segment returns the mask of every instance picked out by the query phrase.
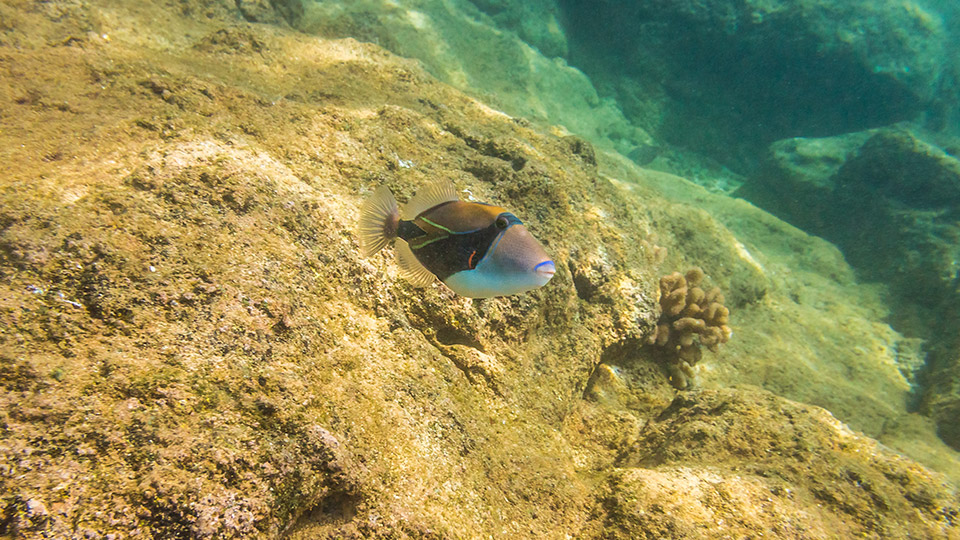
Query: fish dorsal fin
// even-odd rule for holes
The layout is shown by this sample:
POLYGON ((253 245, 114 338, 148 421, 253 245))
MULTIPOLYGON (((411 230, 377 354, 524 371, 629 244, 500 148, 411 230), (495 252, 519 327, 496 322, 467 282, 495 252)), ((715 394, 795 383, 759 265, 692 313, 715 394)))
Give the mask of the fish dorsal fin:
POLYGON ((447 202, 460 200, 456 188, 449 180, 440 180, 430 184, 419 190, 411 200, 403 207, 402 214, 402 220, 412 220, 425 211, 438 205, 447 202))
POLYGON ((431 284, 436 278, 416 257, 406 241, 402 240, 398 240, 396 244, 397 260, 400 270, 401 276, 412 284, 417 287, 424 287, 431 284))

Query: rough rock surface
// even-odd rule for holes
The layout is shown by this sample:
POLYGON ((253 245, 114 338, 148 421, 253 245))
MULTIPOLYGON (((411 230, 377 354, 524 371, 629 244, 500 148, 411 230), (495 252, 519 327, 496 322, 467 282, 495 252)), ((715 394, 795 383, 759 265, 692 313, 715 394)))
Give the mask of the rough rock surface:
POLYGON ((546 57, 565 57, 568 52, 567 40, 560 23, 561 11, 555 0, 537 0, 518 2, 507 0, 469 0, 494 20, 498 26, 514 31, 525 42, 535 47, 546 57))
POLYGON ((0 3, 0 534, 18 538, 460 537, 631 536, 641 531, 714 536, 800 531, 784 517, 812 516, 808 538, 836 531, 897 537, 957 535, 958 497, 945 478, 843 427, 826 413, 750 387, 675 395, 660 366, 638 351, 655 324, 657 267, 699 264, 726 293, 736 334, 722 357, 703 361, 705 385, 747 381, 822 406, 874 437, 893 437, 892 424, 908 425, 916 454, 949 474, 957 461, 905 412, 906 389, 891 348, 901 338, 880 322, 875 292, 858 285, 836 251, 740 201, 717 198, 677 178, 643 171, 593 149, 582 139, 545 133, 442 85, 413 63, 354 40, 327 40, 248 20, 255 2, 180 2, 171 6, 115 0, 19 1, 0 3), (465 195, 509 206, 556 257, 558 273, 548 286, 530 294, 479 302, 457 297, 439 285, 417 290, 400 281, 389 256, 360 260, 354 229, 358 204, 381 183, 406 197, 437 176, 450 177, 465 195))
POLYGON ((878 443, 858 436, 824 411, 789 402, 746 388, 681 395, 642 429, 635 440, 617 456, 616 471, 609 476, 608 504, 615 538, 713 537, 846 538, 874 535, 881 538, 936 537, 951 534, 943 525, 956 519, 951 500, 937 495, 936 479, 928 477, 911 462, 887 453, 878 443), (917 511, 939 516, 930 524, 918 527, 906 516, 917 511), (672 501, 664 493, 685 493, 682 505, 672 501), (742 511, 732 515, 724 509, 738 506, 742 511))

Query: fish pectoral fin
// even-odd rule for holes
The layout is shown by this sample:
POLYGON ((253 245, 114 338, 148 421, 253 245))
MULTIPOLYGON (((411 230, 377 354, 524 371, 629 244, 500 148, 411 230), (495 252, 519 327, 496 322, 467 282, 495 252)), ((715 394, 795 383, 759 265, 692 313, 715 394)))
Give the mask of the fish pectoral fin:
POLYGON ((419 190, 412 199, 406 203, 402 210, 402 219, 407 220, 413 220, 423 212, 440 204, 459 200, 456 188, 449 180, 440 180, 427 185, 419 190))
POLYGON ((412 284, 417 287, 424 287, 430 285, 437 277, 425 267, 416 257, 406 241, 402 240, 398 240, 396 244, 397 260, 400 270, 401 276, 412 284))

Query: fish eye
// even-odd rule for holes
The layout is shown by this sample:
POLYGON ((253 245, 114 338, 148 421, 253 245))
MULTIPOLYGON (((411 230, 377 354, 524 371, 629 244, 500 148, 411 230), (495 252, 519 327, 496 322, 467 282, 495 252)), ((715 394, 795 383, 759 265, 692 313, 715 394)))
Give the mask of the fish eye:
POLYGON ((502 230, 506 229, 509 224, 509 220, 504 216, 502 215, 497 217, 495 224, 498 229, 502 230))

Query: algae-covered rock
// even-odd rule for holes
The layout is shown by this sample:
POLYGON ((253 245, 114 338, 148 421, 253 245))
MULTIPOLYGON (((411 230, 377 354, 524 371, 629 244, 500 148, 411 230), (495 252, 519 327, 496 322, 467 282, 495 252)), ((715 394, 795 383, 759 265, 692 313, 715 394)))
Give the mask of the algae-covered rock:
POLYGON ((560 8, 554 0, 542 0, 519 2, 507 0, 469 0, 494 20, 499 26, 515 31, 520 38, 536 48, 546 57, 566 57, 568 50, 567 39, 560 22, 562 16, 560 8))
POLYGON ((619 457, 616 472, 611 475, 607 504, 610 509, 608 520, 615 538, 770 536, 823 538, 874 535, 882 537, 949 537, 956 523, 958 507, 950 495, 943 495, 941 480, 917 470, 915 464, 892 453, 874 441, 851 432, 828 413, 746 388, 731 390, 680 395, 659 416, 644 427, 634 444, 619 457))
POLYGON ((562 56, 566 47, 565 38, 558 21, 558 8, 550 1, 527 2, 404 0, 387 3, 369 0, 306 2, 303 14, 293 21, 293 26, 301 31, 330 38, 351 37, 377 44, 398 55, 418 59, 433 76, 511 115, 563 126, 571 132, 587 137, 596 143, 628 150, 639 142, 649 142, 649 137, 639 125, 628 122, 618 106, 609 99, 600 99, 591 81, 579 70, 570 66, 562 56))
POLYGON ((958 285, 960 249, 960 160, 905 128, 888 128, 824 139, 796 139, 775 143, 766 166, 737 192, 778 215, 836 243, 851 263, 869 278, 889 284, 897 307, 890 316, 899 330, 927 340, 928 366, 916 365, 909 377, 918 379, 924 410, 940 422, 942 434, 955 448, 960 442, 955 429, 957 406, 956 336, 960 327, 956 306, 960 299, 958 285))
POLYGON ((892 284, 909 295, 933 299, 951 286, 956 274, 956 210, 960 205, 960 162, 944 150, 903 128, 885 128, 877 130, 822 139, 790 139, 773 144, 764 168, 747 182, 737 193, 803 228, 835 242, 855 265, 872 277, 892 284))
MULTIPOLYGON (((738 336, 718 358, 703 363, 705 386, 749 380, 836 407, 844 421, 880 436, 883 422, 905 418, 896 368, 876 342, 893 339, 836 253, 740 201, 716 198, 675 178, 639 170, 577 139, 507 116, 433 79, 417 64, 351 39, 325 40, 273 25, 249 23, 236 3, 133 4, 118 0, 4 4, 16 24, 4 32, 0 58, 0 123, 0 534, 20 538, 158 538, 593 537, 632 534, 640 506, 610 501, 673 473, 639 461, 657 445, 717 455, 715 477, 736 485, 738 464, 739 430, 716 430, 709 446, 696 436, 702 410, 694 394, 680 400, 640 345, 655 329, 658 268, 699 264, 738 308, 730 323, 738 336), (502 204, 519 216, 556 261, 557 274, 547 286, 527 294, 479 301, 458 297, 438 283, 420 290, 401 280, 390 252, 362 260, 355 230, 358 206, 378 186, 387 185, 403 200, 437 177, 449 178, 465 197, 502 204), (833 345, 840 341, 868 352, 858 356, 833 345), (829 293, 851 304, 822 305, 829 293), (664 441, 668 424, 680 435, 664 441), (814 384, 788 388, 805 376, 814 384)), ((896 478, 923 488, 918 510, 894 518, 888 509, 908 508, 878 477, 890 456, 852 454, 851 467, 876 486, 883 499, 856 497, 842 477, 823 474, 824 491, 851 497, 859 514, 829 500, 817 515, 846 531, 863 531, 869 511, 883 530, 955 532, 956 494, 922 467, 902 457, 896 478)), ((734 403, 722 417, 730 425, 790 433, 783 400, 730 390, 703 396, 734 403)), ((817 445, 795 448, 797 462, 858 436, 839 428, 810 432, 817 445)), ((783 512, 761 516, 736 531, 775 531, 775 520, 810 508, 782 496, 783 512)), ((767 494, 759 487, 714 513, 729 523, 767 494)), ((670 503, 693 508, 701 499, 697 493, 676 492, 670 503)), ((804 479, 784 472, 783 489, 808 489, 804 479)))
MULTIPOLYGON (((337 530, 355 520, 374 531, 499 531, 502 522, 486 520, 491 508, 503 509, 504 522, 530 523, 543 532, 582 521, 590 495, 573 471, 566 442, 552 434, 578 397, 604 346, 644 336, 654 320, 652 255, 644 250, 645 224, 610 183, 597 180, 595 169, 568 141, 544 136, 434 81, 414 65, 350 40, 329 42, 229 19, 203 23, 155 8, 131 12, 125 3, 103 2, 92 11, 98 33, 66 46, 3 49, 20 75, 3 78, 4 116, 2 215, 3 365, 2 520, 4 531, 19 536, 74 536, 105 531, 156 537, 272 537, 292 527, 299 518, 337 530), (548 247, 559 268, 550 290, 478 303, 457 297, 439 285, 420 291, 398 280, 392 259, 360 260, 355 232, 356 208, 373 187, 386 183, 406 196, 436 176, 450 177, 465 194, 509 206, 548 247), (597 303, 580 300, 568 270, 582 263, 575 249, 600 255, 605 271, 597 303), (619 238, 601 214, 615 214, 633 225, 619 238), (159 15, 171 15, 176 23, 130 34, 159 15), (529 501, 519 507, 502 496, 529 501)), ((61 31, 47 15, 23 11, 23 33, 35 38, 61 31)))

